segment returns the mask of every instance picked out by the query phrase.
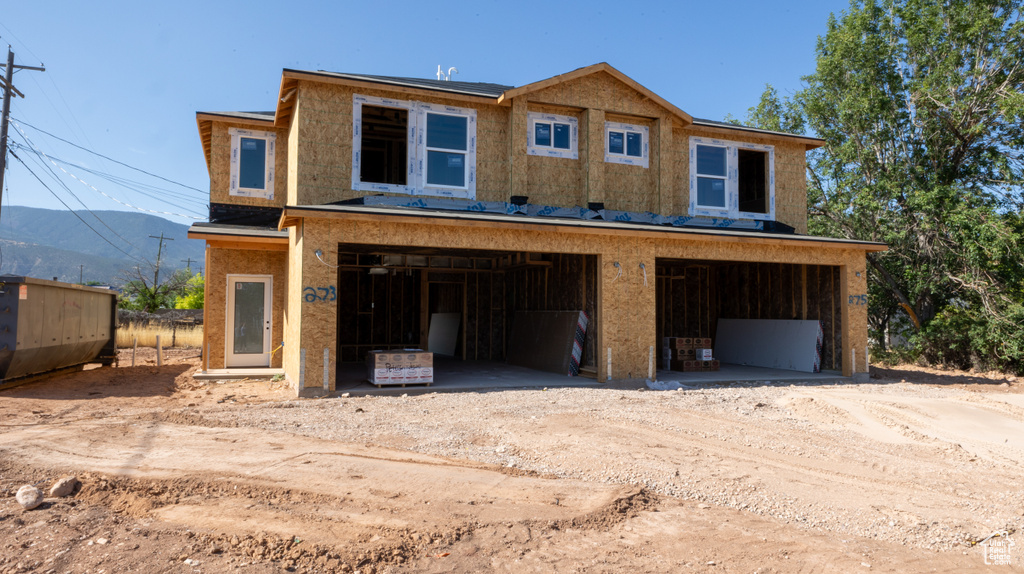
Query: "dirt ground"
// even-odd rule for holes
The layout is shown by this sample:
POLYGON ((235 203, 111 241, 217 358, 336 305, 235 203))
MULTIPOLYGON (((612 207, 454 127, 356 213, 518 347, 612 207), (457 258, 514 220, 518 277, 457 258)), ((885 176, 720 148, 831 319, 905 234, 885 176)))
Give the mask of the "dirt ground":
POLYGON ((736 384, 654 391, 622 385, 611 387, 296 400, 278 381, 195 382, 197 351, 169 350, 163 366, 156 368, 152 349, 141 350, 134 368, 122 354, 119 368, 88 369, 0 391, 0 573, 212 572, 707 572, 947 572, 1024 570, 1024 545, 1016 545, 1024 522, 1024 384, 998 373, 951 373, 918 368, 877 368, 871 385, 736 384), (49 499, 38 509, 23 511, 13 496, 24 483, 45 488, 69 473, 83 482, 73 497, 49 499), (975 544, 1002 529, 1010 534, 975 544), (1009 565, 990 564, 1009 555, 1009 565))

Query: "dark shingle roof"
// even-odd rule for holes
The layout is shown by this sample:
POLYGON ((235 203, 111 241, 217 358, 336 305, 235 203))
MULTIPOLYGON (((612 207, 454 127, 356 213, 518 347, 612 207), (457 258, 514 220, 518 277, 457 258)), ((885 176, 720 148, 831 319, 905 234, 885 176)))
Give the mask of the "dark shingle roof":
MULTIPOLYGON (((482 82, 465 82, 430 79, 347 73, 338 72, 285 69, 285 72, 291 72, 374 83, 385 85, 415 88, 489 98, 496 98, 516 87, 514 86, 482 82)), ((715 127, 760 134, 817 141, 823 144, 823 140, 814 137, 762 129, 720 121, 698 118, 693 118, 693 126, 715 127)), ((248 112, 201 112, 205 114, 265 121, 274 121, 275 111, 252 111, 248 112)))
POLYGON ((324 71, 290 70, 296 72, 361 81, 391 85, 409 87, 476 96, 496 98, 514 87, 505 85, 481 82, 466 82, 400 77, 345 73, 324 71))
POLYGON ((818 140, 824 143, 824 140, 810 136, 805 136, 798 134, 761 129, 728 122, 696 118, 693 118, 693 126, 699 126, 720 127, 734 130, 751 132, 775 136, 788 137, 795 137, 813 140, 818 140))
POLYGON ((276 112, 272 111, 211 111, 209 112, 199 112, 203 114, 228 117, 267 121, 273 121, 275 117, 276 112))

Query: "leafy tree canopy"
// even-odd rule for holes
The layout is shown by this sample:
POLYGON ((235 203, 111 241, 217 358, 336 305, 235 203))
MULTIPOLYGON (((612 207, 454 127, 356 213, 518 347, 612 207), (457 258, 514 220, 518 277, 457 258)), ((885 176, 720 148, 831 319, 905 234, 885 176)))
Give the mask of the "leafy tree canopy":
POLYGON ((749 110, 747 121, 761 128, 801 133, 807 128, 827 143, 808 157, 808 197, 811 233, 887 243, 890 251, 868 256, 873 337, 884 345, 884 333, 896 317, 905 317, 918 351, 930 360, 968 366, 999 366, 1021 369, 1024 363, 1024 274, 1021 257, 1024 168, 1024 31, 1020 0, 854 0, 844 14, 830 17, 825 35, 818 40, 816 71, 805 78, 806 88, 792 98, 782 98, 768 85, 758 105, 749 110))
POLYGON ((190 273, 186 270, 179 270, 158 284, 149 279, 138 268, 124 273, 125 284, 122 290, 122 296, 119 300, 118 307, 124 309, 152 312, 158 309, 164 309, 175 308, 175 303, 183 293, 190 279, 190 273))
POLYGON ((204 300, 205 282, 204 277, 201 273, 197 273, 188 280, 183 289, 181 294, 175 302, 175 309, 204 309, 204 300))

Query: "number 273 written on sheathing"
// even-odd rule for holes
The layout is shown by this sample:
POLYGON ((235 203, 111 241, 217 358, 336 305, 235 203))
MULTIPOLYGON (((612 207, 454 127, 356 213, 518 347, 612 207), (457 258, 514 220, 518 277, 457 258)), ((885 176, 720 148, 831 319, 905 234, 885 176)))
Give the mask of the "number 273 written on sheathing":
POLYGON ((335 301, 337 297, 335 286, 329 286, 327 287, 320 287, 316 288, 312 287, 306 287, 303 291, 305 302, 330 301, 335 301))

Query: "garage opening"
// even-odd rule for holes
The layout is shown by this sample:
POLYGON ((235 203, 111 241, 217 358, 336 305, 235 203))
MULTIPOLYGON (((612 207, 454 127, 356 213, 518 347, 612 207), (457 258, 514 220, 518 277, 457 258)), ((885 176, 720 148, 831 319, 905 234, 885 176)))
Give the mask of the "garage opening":
POLYGON ((839 267, 772 263, 658 259, 656 280, 658 352, 660 370, 670 377, 685 367, 685 362, 678 361, 671 369, 672 354, 667 338, 710 339, 710 348, 715 361, 721 358, 717 372, 704 365, 695 365, 691 373, 683 371, 680 375, 711 380, 739 380, 766 375, 761 369, 795 370, 801 363, 787 362, 790 352, 801 358, 818 352, 820 372, 835 375, 842 370, 841 308, 839 267), (813 338, 807 348, 807 337, 798 330, 805 326, 804 321, 818 322, 821 329, 820 349, 815 349, 813 338), (765 356, 775 364, 764 364, 765 356))
MULTIPOLYGON (((517 320, 522 330, 534 312, 585 311, 588 319, 580 360, 580 375, 596 377, 597 289, 597 257, 592 255, 537 253, 485 250, 446 250, 420 247, 343 244, 338 246, 337 351, 336 387, 340 389, 368 385, 366 363, 369 352, 404 349, 430 349, 434 354, 434 386, 456 382, 468 385, 484 371, 490 380, 505 380, 513 369, 505 362, 522 338, 523 331, 515 332, 517 320)), ((550 373, 564 383, 567 373, 550 373)), ((537 381, 546 380, 538 371, 537 381)))

